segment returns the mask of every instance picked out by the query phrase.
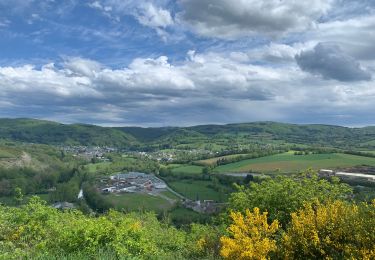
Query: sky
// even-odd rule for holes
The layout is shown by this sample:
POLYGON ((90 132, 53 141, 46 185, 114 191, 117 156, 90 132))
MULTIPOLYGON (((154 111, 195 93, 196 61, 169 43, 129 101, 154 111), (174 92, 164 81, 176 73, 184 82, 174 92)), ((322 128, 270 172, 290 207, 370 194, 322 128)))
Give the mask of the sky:
POLYGON ((21 117, 44 119, 67 123, 88 123, 106 126, 183 126, 201 124, 217 124, 260 121, 273 121, 295 123, 315 123, 354 126, 375 125, 375 0, 262 0, 96 0, 0 0, 0 117, 16 118, 21 117))

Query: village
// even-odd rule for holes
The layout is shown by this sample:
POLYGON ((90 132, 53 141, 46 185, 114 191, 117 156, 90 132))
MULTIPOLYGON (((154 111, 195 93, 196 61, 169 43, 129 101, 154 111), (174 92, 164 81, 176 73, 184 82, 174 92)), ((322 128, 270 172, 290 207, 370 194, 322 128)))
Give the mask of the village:
POLYGON ((140 193, 147 194, 151 196, 158 196, 163 198, 174 204, 178 202, 163 195, 163 192, 169 191, 175 195, 181 201, 181 205, 196 212, 210 214, 218 212, 224 205, 223 203, 218 203, 212 200, 191 200, 178 193, 173 190, 161 179, 152 174, 148 174, 140 172, 131 172, 127 173, 120 173, 100 180, 100 189, 103 194, 116 194, 120 196, 126 196, 126 193, 140 193))
POLYGON ((165 182, 154 175, 138 172, 130 172, 128 173, 120 173, 109 177, 109 179, 102 179, 101 182, 105 186, 100 189, 104 193, 129 193, 140 192, 155 193, 155 191, 164 191, 168 188, 165 182))

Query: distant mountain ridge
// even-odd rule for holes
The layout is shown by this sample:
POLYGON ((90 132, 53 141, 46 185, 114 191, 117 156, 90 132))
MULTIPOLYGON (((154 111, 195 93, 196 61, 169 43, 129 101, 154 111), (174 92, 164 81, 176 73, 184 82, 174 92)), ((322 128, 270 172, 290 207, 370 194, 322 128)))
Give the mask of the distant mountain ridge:
POLYGON ((289 143, 312 144, 316 144, 320 145, 327 144, 338 147, 343 146, 350 147, 350 146, 362 144, 371 146, 375 145, 375 127, 352 128, 340 126, 315 124, 305 125, 271 122, 260 122, 218 125, 202 125, 187 127, 156 127, 152 128, 134 127, 103 127, 94 125, 82 124, 64 124, 42 120, 22 118, 18 119, 0 119, 0 138, 17 141, 38 143, 60 145, 91 145, 120 147, 137 146, 148 144, 166 144, 176 142, 186 143, 212 141, 229 138, 241 138, 269 140, 281 140, 289 143))

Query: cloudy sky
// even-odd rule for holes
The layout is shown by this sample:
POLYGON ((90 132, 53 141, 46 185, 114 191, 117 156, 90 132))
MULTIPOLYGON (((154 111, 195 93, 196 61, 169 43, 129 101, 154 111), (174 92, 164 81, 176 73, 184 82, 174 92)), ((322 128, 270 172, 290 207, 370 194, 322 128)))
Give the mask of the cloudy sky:
POLYGON ((158 126, 261 121, 276 121, 296 123, 319 123, 352 126, 375 125, 375 0, 369 0, 235 0, 0 0, 0 117, 31 117, 69 123, 79 122, 113 126, 124 125, 158 126))

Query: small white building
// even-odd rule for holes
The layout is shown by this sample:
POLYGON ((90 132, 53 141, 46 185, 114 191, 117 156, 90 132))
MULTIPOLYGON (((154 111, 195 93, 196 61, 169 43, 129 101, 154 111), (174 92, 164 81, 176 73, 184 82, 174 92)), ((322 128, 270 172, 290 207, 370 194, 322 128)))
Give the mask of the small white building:
POLYGON ((335 172, 333 170, 325 169, 321 169, 319 172, 319 176, 324 177, 328 177, 335 176, 335 172))
POLYGON ((135 186, 128 186, 130 187, 126 187, 119 190, 122 192, 132 193, 135 192, 137 187, 135 186))
POLYGON ((102 191, 103 192, 110 193, 114 193, 112 192, 116 191, 116 187, 105 187, 107 188, 103 188, 102 191))
POLYGON ((167 187, 167 185, 166 184, 161 182, 158 182, 153 184, 154 188, 159 189, 166 189, 167 187))

